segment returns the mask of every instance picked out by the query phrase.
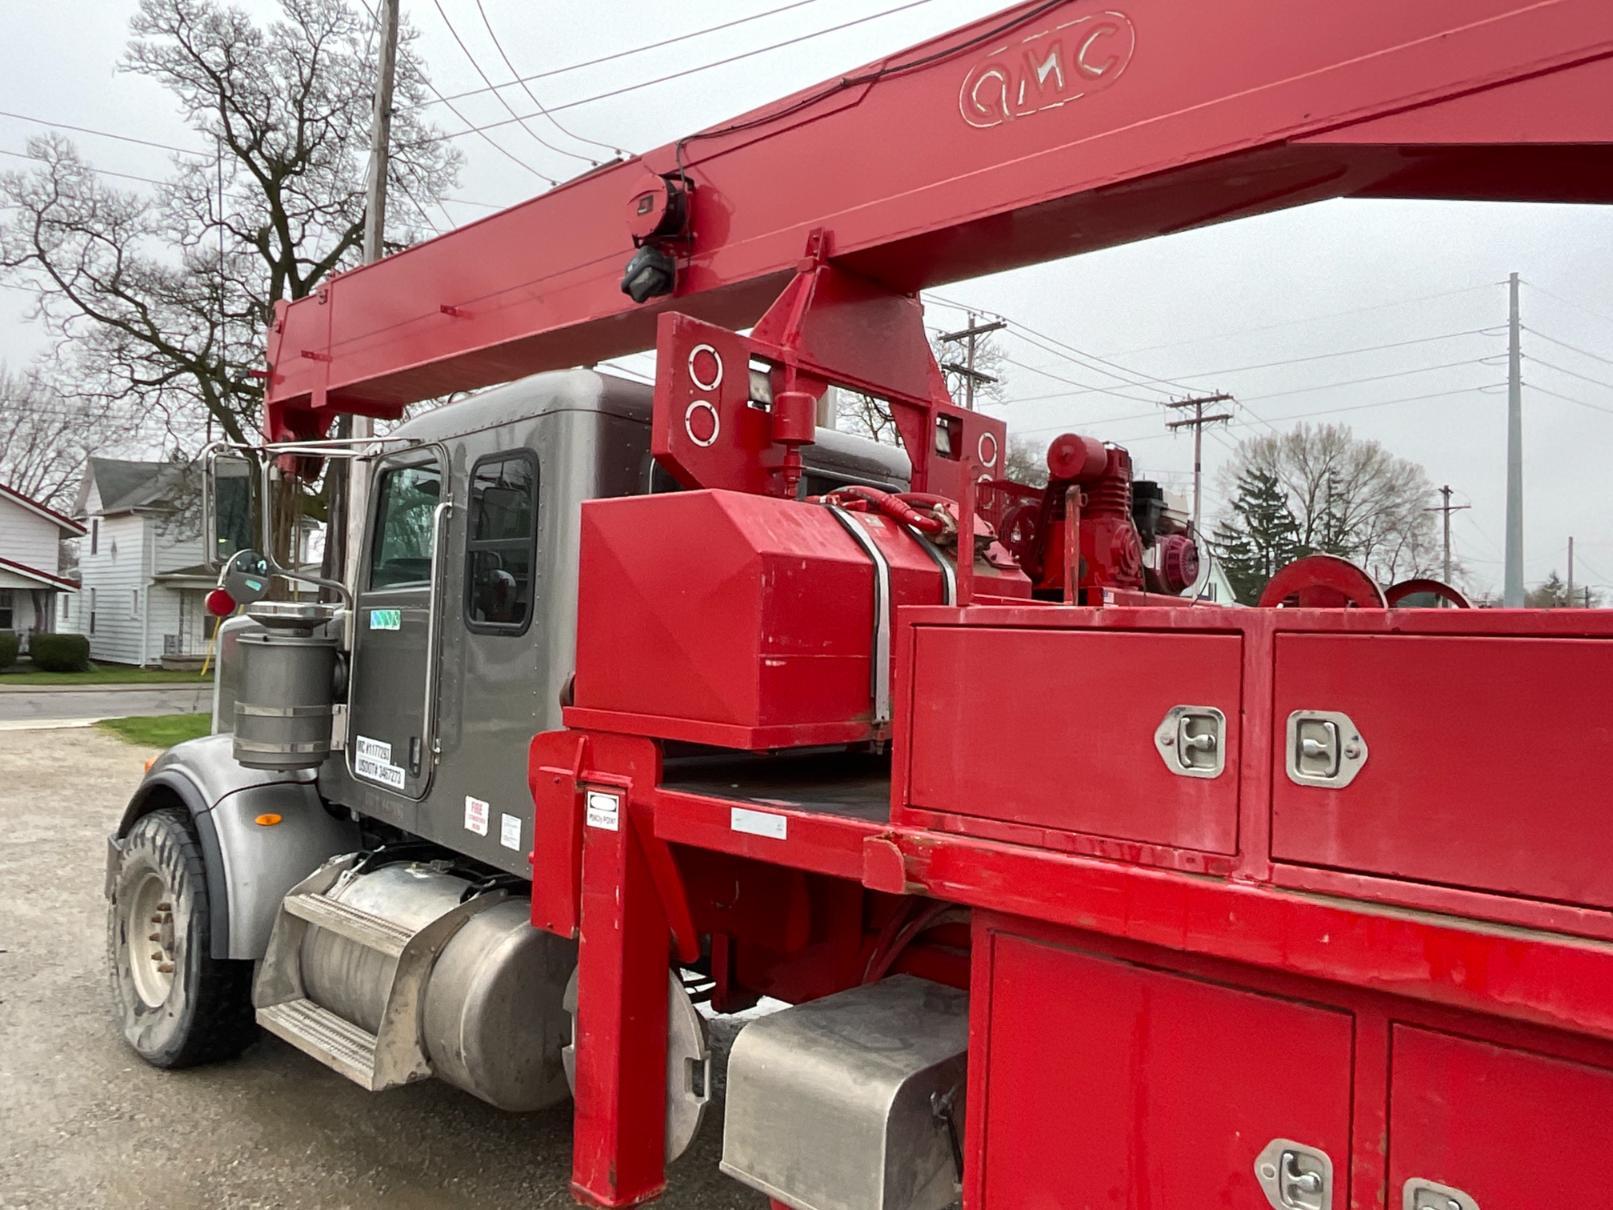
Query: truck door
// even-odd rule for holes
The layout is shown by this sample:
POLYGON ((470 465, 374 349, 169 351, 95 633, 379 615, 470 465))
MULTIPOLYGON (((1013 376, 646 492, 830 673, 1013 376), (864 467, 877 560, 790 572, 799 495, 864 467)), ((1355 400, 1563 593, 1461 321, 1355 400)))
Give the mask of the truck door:
POLYGON ((531 800, 526 780, 526 754, 532 736, 543 728, 543 711, 549 699, 543 674, 549 620, 539 562, 539 461, 532 448, 505 446, 472 461, 465 480, 464 510, 456 508, 450 533, 463 535, 463 550, 445 567, 441 765, 422 824, 432 836, 458 851, 517 873, 529 872, 531 800), (463 584, 453 582, 462 568, 463 584))
POLYGON ((439 599, 437 550, 447 498, 442 467, 435 454, 415 452, 379 463, 365 562, 356 596, 348 752, 350 771, 358 781, 417 800, 425 795, 432 773, 431 753, 435 687, 436 635, 439 599))

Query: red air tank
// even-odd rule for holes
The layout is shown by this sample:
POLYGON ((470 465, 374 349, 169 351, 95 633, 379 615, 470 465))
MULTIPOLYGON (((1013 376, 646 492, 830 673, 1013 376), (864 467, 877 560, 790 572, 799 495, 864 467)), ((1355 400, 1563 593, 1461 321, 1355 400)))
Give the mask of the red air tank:
MULTIPOLYGON (((888 683, 895 608, 910 604, 938 604, 949 600, 953 551, 941 551, 886 515, 730 491, 704 490, 590 501, 582 507, 577 673, 568 724, 743 749, 783 748, 882 739, 888 720, 888 683)), ((1029 582, 999 547, 976 561, 977 593, 1028 598, 1029 582)))

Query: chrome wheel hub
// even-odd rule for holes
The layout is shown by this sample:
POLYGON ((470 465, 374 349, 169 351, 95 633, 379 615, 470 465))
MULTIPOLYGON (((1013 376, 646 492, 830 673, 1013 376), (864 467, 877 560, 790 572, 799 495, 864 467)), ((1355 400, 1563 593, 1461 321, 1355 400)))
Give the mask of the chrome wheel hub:
POLYGON ((172 988, 176 947, 172 897, 162 877, 152 870, 144 875, 126 902, 124 924, 129 969, 136 993, 147 1006, 155 1008, 166 1002, 172 988))

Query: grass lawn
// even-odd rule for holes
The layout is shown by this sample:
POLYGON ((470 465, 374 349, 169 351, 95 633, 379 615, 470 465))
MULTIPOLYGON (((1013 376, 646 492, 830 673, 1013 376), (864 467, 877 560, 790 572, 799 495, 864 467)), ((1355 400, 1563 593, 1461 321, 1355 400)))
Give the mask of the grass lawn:
POLYGON ((0 688, 11 686, 53 687, 79 685, 136 684, 211 684, 211 670, 204 679, 196 670, 172 670, 113 665, 94 665, 86 672, 42 672, 25 663, 19 668, 0 670, 0 688))
POLYGON ((132 743, 150 747, 167 748, 186 740, 210 734, 211 718, 208 713, 183 713, 148 717, 128 717, 103 720, 96 724, 99 728, 109 731, 132 743))

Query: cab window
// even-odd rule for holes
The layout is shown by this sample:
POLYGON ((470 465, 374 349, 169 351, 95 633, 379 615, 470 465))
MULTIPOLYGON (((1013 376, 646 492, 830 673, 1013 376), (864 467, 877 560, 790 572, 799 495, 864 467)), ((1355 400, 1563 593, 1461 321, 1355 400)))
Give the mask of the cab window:
POLYGON ((537 463, 529 451, 494 456, 478 462, 472 471, 466 542, 467 570, 466 624, 473 631, 524 634, 533 616, 537 527, 537 463))
POLYGON ((372 590, 429 587, 435 535, 435 510, 441 499, 441 476, 435 463, 413 466, 397 466, 384 471, 379 480, 376 529, 370 560, 369 585, 372 590))

